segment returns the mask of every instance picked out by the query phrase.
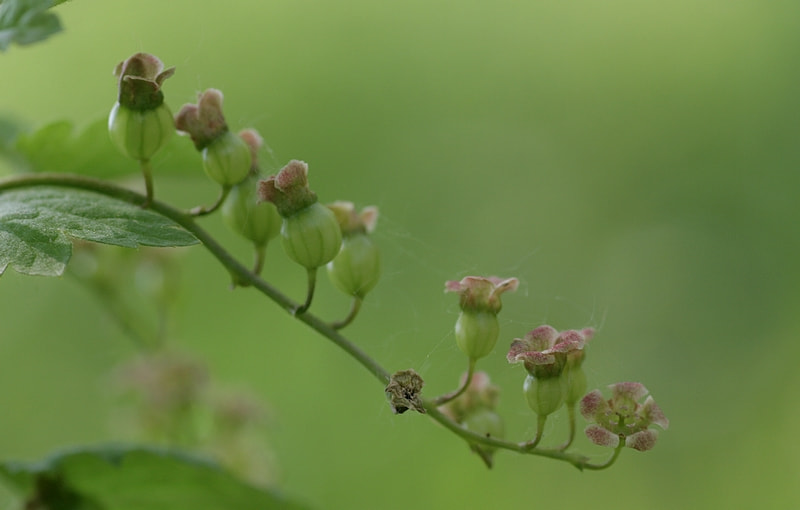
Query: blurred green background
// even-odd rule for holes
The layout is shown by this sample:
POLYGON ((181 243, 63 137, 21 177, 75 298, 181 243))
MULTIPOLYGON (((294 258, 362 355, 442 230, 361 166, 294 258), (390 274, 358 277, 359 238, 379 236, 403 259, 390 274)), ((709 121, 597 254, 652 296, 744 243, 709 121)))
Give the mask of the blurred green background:
MULTIPOLYGON (((643 2, 437 1, 378 2, 78 0, 57 8, 67 31, 37 46, 12 48, 0 57, 0 114, 34 126, 65 118, 83 125, 106 115, 116 98, 112 67, 135 51, 152 52, 178 71, 164 86, 173 112, 208 86, 223 90, 231 128, 257 127, 272 150, 263 165, 273 172, 293 157, 309 162, 311 184, 323 200, 345 199, 381 208, 377 239, 384 256, 384 277, 346 334, 392 371, 412 367, 423 375, 430 396, 453 388, 466 363, 452 339, 458 299, 442 293, 443 281, 473 274, 519 277, 521 290, 504 298, 502 338, 494 354, 479 363, 502 388, 501 406, 510 439, 529 438, 536 424, 521 395, 522 370, 504 362, 506 344, 543 322, 560 329, 597 327, 586 366, 591 388, 628 380, 643 381, 672 422, 653 452, 626 450, 612 470, 582 473, 565 464, 502 452, 489 472, 463 442, 420 415, 393 416, 376 381, 351 359, 251 290, 230 291, 227 273, 201 247, 186 250, 172 342, 208 363, 216 378, 254 391, 268 402, 273 417, 265 438, 275 453, 279 488, 316 508, 523 508, 562 505, 566 508, 795 508, 800 506, 798 371, 800 168, 800 3, 776 0, 643 2)), ((116 405, 107 388, 110 369, 134 355, 134 347, 88 292, 72 279, 24 277, 9 271, 0 282, 0 458, 36 459, 57 448, 122 438, 109 421, 116 405)), ((170 154, 155 161, 157 194, 187 207, 212 200, 215 191, 199 170, 158 177, 170 154)), ((304 272, 286 261, 277 243, 270 251, 265 276, 298 300, 304 291, 304 272)), ((323 278, 314 308, 322 317, 341 318, 349 303, 323 278)), ((202 221, 247 262, 249 249, 214 217, 202 221)), ((567 420, 561 413, 549 422, 547 444, 561 442, 567 420)), ((599 462, 609 453, 580 437, 577 447, 599 462)))

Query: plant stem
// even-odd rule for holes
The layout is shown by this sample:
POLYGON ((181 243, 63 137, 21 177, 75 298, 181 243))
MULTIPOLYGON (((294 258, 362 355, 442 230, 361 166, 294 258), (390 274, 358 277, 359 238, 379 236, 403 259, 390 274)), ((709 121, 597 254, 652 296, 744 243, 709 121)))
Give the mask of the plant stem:
POLYGON ((354 320, 358 313, 361 307, 362 299, 358 296, 354 296, 349 313, 345 318, 340 321, 335 322, 331 323, 331 327, 337 330, 341 329, 350 324, 354 320))
POLYGON ((541 440, 543 435, 544 427, 547 419, 547 415, 537 415, 537 427, 535 436, 532 440, 522 443, 520 446, 526 449, 532 449, 536 447, 541 440))
POLYGON ((300 306, 291 312, 295 315, 301 315, 305 313, 309 308, 313 299, 315 288, 318 268, 307 268, 307 293, 305 302, 300 306))
POLYGON ((472 379, 474 371, 476 360, 470 357, 468 364, 468 369, 465 378, 460 387, 456 390, 447 394, 442 395, 432 400, 435 405, 440 406, 457 398, 467 389, 472 379))
MULTIPOLYGON (((237 279, 248 283, 289 313, 293 313, 299 305, 240 263, 225 249, 187 213, 162 202, 153 200, 150 206, 152 210, 170 219, 194 235, 215 258, 237 279)), ((94 192, 138 206, 143 206, 148 198, 140 193, 101 180, 70 174, 39 173, 17 176, 0 181, 0 192, 14 189, 41 186, 52 186, 79 189, 94 192)), ((297 320, 304 323, 341 348, 363 366, 384 385, 389 383, 390 375, 384 368, 354 344, 340 334, 321 319, 309 313, 296 315, 297 320)))
POLYGON ((613 465, 616 461, 625 445, 624 439, 621 438, 619 444, 616 448, 612 455, 607 462, 598 465, 592 464, 584 464, 583 468, 596 471, 605 469, 613 465))
POLYGON ((451 420, 439 410, 435 403, 426 399, 423 403, 426 411, 426 415, 443 425, 447 429, 459 436, 471 444, 475 443, 485 445, 491 447, 514 451, 518 453, 540 456, 568 462, 579 469, 586 467, 590 469, 596 469, 600 466, 594 466, 588 463, 588 458, 582 455, 568 453, 550 449, 528 448, 520 444, 485 436, 469 431, 457 423, 451 420))
MULTIPOLYGON (((327 323, 310 313, 295 314, 299 305, 240 263, 205 230, 198 225, 193 216, 185 212, 140 193, 100 180, 77 175, 40 173, 17 176, 0 181, 0 192, 14 189, 41 186, 66 187, 94 192, 141 207, 149 206, 152 210, 170 219, 195 236, 204 246, 237 280, 246 282, 296 318, 338 346, 365 368, 385 387, 390 381, 390 374, 377 362, 327 323)), ((608 461, 599 465, 590 464, 586 456, 550 449, 541 449, 474 433, 454 422, 438 410, 438 404, 432 400, 424 400, 423 405, 426 411, 426 415, 471 444, 479 444, 526 454, 540 456, 567 462, 580 469, 600 470, 612 466, 625 443, 623 441, 608 461)))
POLYGON ((256 245, 254 250, 255 254, 254 259, 254 264, 252 272, 257 275, 260 275, 263 269, 266 253, 266 244, 261 245, 256 245))
POLYGON ((154 193, 154 189, 152 175, 152 167, 148 158, 143 160, 140 160, 140 167, 144 177, 146 194, 146 199, 142 205, 141 203, 141 208, 148 208, 153 201, 154 193))
POLYGON ((216 211, 223 204, 231 189, 231 186, 223 186, 220 194, 217 200, 210 206, 198 206, 190 210, 189 214, 193 216, 204 216, 212 213, 216 211))
POLYGON ((574 440, 576 432, 576 421, 575 404, 571 405, 567 405, 569 425, 569 433, 567 441, 563 444, 558 447, 559 450, 564 451, 571 445, 574 440))

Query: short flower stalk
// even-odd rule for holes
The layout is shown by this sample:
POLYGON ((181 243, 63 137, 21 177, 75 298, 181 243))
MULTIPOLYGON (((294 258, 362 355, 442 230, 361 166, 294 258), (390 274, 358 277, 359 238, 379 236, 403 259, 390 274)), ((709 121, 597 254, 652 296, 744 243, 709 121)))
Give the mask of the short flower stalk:
POLYGON ((493 351, 499 337, 499 324, 497 315, 502 308, 501 295, 506 292, 516 290, 519 284, 517 278, 508 278, 468 276, 459 281, 446 281, 444 291, 458 293, 461 311, 455 325, 455 336, 458 347, 468 357, 468 367, 467 374, 462 383, 456 390, 436 398, 434 402, 439 406, 456 398, 464 392, 469 385, 477 360, 486 356, 493 351))
POLYGON ((247 129, 240 132, 239 136, 249 147, 251 154, 251 168, 247 177, 239 183, 232 186, 222 206, 222 216, 229 228, 253 243, 255 254, 253 273, 260 274, 262 270, 268 243, 278 235, 281 227, 281 219, 274 204, 270 202, 259 202, 257 188, 260 175, 258 164, 258 153, 263 143, 261 136, 253 129, 247 129))
POLYGON ((353 297, 350 312, 343 320, 332 323, 332 327, 339 330, 351 323, 355 318, 367 293, 374 288, 380 278, 380 254, 370 235, 374 231, 378 217, 378 209, 374 206, 365 207, 360 213, 356 213, 354 204, 350 202, 338 201, 327 206, 334 214, 342 231, 342 243, 338 254, 326 265, 329 278, 339 290, 353 297))
POLYGON ((200 206, 191 210, 190 214, 197 216, 207 215, 217 210, 222 204, 233 186, 243 181, 251 171, 252 163, 252 150, 245 140, 230 131, 222 110, 223 93, 216 89, 209 89, 199 94, 197 104, 185 104, 175 117, 175 124, 178 130, 190 137, 196 149, 201 152, 203 166, 207 175, 221 186, 221 194, 211 206, 200 206))
POLYGON ((506 359, 513 364, 523 364, 528 374, 523 385, 523 391, 529 406, 538 417, 535 437, 523 445, 528 448, 536 447, 541 441, 547 417, 565 405, 569 411, 569 438, 559 449, 564 450, 571 445, 575 435, 575 404, 585 389, 585 378, 581 366, 585 357, 584 347, 594 334, 594 329, 570 330, 559 332, 549 325, 544 325, 534 329, 522 338, 513 340, 506 359))
POLYGON ((137 53, 117 65, 113 73, 118 78, 118 98, 109 115, 108 124, 109 133, 112 141, 122 154, 139 162, 144 179, 147 199, 142 207, 148 207, 152 201, 154 193, 152 175, 151 159, 166 143, 175 131, 175 127, 170 110, 164 102, 164 95, 161 89, 164 81, 175 73, 175 67, 166 69, 160 59, 147 53, 137 53))
POLYGON ((307 272, 307 290, 305 302, 295 310, 295 314, 302 314, 310 307, 315 290, 318 268, 333 260, 339 252, 342 244, 342 231, 334 212, 319 203, 316 194, 308 186, 308 166, 304 161, 292 160, 277 174, 259 182, 258 188, 259 202, 268 201, 274 204, 282 218, 281 243, 288 257, 304 267, 307 272))

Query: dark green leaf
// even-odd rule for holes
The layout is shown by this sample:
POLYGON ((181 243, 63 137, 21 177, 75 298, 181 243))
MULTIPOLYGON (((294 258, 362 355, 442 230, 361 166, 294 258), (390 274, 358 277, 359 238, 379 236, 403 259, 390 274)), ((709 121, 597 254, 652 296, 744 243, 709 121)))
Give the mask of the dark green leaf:
POLYGON ((46 11, 56 3, 52 0, 4 0, 0 5, 0 51, 4 51, 14 42, 21 45, 31 44, 40 41, 61 30, 61 26, 57 16, 46 11))
POLYGON ((164 247, 173 246, 185 246, 197 243, 196 238, 170 220, 154 212, 91 192, 58 188, 35 188, 24 190, 16 190, 0 193, 0 275, 9 264, 17 271, 24 274, 53 276, 62 274, 71 254, 71 238, 134 248, 140 245, 164 247))
POLYGON ((210 462, 178 452, 141 447, 102 447, 72 451, 59 454, 39 463, 0 463, 0 474, 29 501, 36 497, 40 501, 47 498, 62 504, 62 508, 75 508, 98 510, 164 510, 185 509, 200 510, 277 509, 300 510, 304 507, 288 501, 273 492, 251 486, 210 462), (66 501, 73 506, 63 506, 66 501))

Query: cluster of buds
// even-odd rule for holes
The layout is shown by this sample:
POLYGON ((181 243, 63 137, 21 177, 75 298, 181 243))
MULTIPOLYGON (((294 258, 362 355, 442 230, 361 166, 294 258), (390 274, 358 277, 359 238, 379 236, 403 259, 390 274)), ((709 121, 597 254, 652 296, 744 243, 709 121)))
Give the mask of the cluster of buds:
MULTIPOLYGON (((467 385, 466 390, 457 398, 440 407, 440 410, 452 420, 467 429, 481 436, 502 439, 505 433, 504 424, 502 418, 496 411, 499 395, 499 388, 491 382, 489 376, 484 372, 477 372, 472 377, 470 383, 466 381, 468 374, 462 375, 462 383, 467 385)), ((484 445, 472 444, 471 449, 481 457, 488 467, 492 466, 495 449, 484 445)))
POLYGON ((258 202, 257 185, 260 178, 258 164, 258 152, 264 141, 255 129, 247 129, 240 132, 239 136, 247 145, 251 153, 251 166, 250 171, 244 180, 232 186, 222 208, 223 219, 231 229, 252 242, 260 255, 255 272, 260 272, 260 266, 263 261, 263 252, 269 241, 277 236, 280 230, 281 219, 274 204, 267 202, 258 202))
MULTIPOLYGON (((201 156, 205 173, 223 188, 219 201, 211 208, 192 210, 193 215, 208 214, 221 206, 224 218, 229 227, 253 243, 257 251, 256 274, 260 271, 266 244, 279 234, 286 255, 307 270, 308 290, 305 302, 293 311, 302 314, 311 304, 318 268, 325 266, 334 285, 355 300, 348 318, 330 326, 337 329, 351 322, 366 294, 376 286, 380 273, 380 254, 371 237, 377 221, 377 207, 365 207, 359 214, 351 202, 336 202, 324 207, 308 184, 308 164, 293 159, 276 174, 263 179, 259 174, 257 153, 264 141, 252 128, 235 134, 230 131, 222 110, 223 94, 213 88, 200 93, 196 104, 185 104, 173 120, 160 87, 175 71, 150 54, 139 53, 117 65, 118 97, 108 120, 112 140, 125 155, 141 162, 147 187, 147 206, 153 197, 148 162, 176 130, 188 134, 201 156)), ((593 423, 584 430, 594 444, 619 448, 626 446, 642 451, 652 448, 658 435, 649 427, 654 424, 666 429, 669 422, 651 397, 639 403, 649 392, 639 383, 618 383, 611 386, 612 398, 605 401, 598 390, 585 395, 587 383, 584 371, 585 347, 594 335, 593 328, 560 331, 545 324, 514 340, 507 355, 508 363, 523 365, 527 373, 523 388, 528 405, 537 415, 537 436, 524 445, 530 449, 538 445, 547 417, 566 405, 570 419, 570 438, 561 449, 569 447, 574 436, 575 409, 580 401, 580 413, 593 423)), ((498 391, 484 372, 474 373, 475 362, 493 352, 500 334, 501 294, 518 289, 518 279, 469 276, 457 281, 446 281, 445 291, 458 293, 460 310, 454 330, 457 347, 468 357, 468 368, 457 390, 432 401, 455 422, 482 437, 502 438, 504 424, 495 410, 498 391)), ((420 396, 422 379, 414 371, 402 372, 386 387, 396 412, 425 409, 420 396)), ((491 466, 493 449, 475 443, 470 446, 491 466)))
MULTIPOLYGON (((636 402, 648 393, 641 384, 635 383, 620 383, 612 385, 613 399, 605 401, 597 390, 586 395, 587 381, 583 366, 586 356, 585 348, 596 332, 591 328, 559 331, 549 325, 541 325, 520 338, 514 339, 506 356, 509 363, 523 365, 527 373, 523 385, 524 396, 529 406, 537 416, 537 430, 534 439, 523 444, 528 448, 534 448, 541 439, 547 417, 566 405, 569 413, 570 437, 560 450, 570 447, 575 433, 575 410, 579 402, 582 415, 595 423, 586 428, 586 434, 594 444, 616 447, 620 444, 642 451, 652 448, 658 434, 648 428, 652 423, 666 429, 668 421, 650 396, 642 405, 636 402)), ((470 276, 458 281, 446 281, 446 291, 459 293, 461 311, 455 325, 456 344, 470 360, 469 370, 462 379, 460 390, 434 400, 452 420, 470 429, 469 420, 474 420, 486 429, 501 423, 493 409, 498 391, 493 387, 489 392, 488 376, 479 372, 470 380, 475 360, 490 354, 499 338, 498 313, 502 307, 500 296, 503 292, 517 289, 517 278, 504 279, 470 276)), ((477 451, 492 453, 483 445, 477 451)))
POLYGON ((341 326, 353 319, 363 298, 378 282, 380 271, 379 253, 370 236, 377 221, 377 207, 367 207, 358 215, 350 202, 335 202, 326 207, 318 202, 317 196, 308 186, 308 166, 304 161, 292 160, 276 174, 265 179, 259 175, 258 152, 264 141, 254 129, 246 129, 236 134, 230 130, 222 109, 223 93, 216 89, 208 89, 198 95, 197 103, 184 105, 173 119, 161 89, 164 80, 174 74, 174 68, 165 69, 158 57, 143 53, 137 53, 117 66, 115 73, 118 78, 118 100, 109 117, 109 130, 112 140, 124 154, 141 162, 147 190, 147 200, 143 205, 148 206, 153 198, 149 160, 165 143, 175 130, 188 135, 202 157, 203 168, 208 176, 222 187, 220 198, 211 208, 196 208, 189 212, 197 216, 211 213, 221 206, 226 225, 253 243, 256 251, 255 274, 260 272, 267 243, 279 234, 285 253, 308 271, 309 286, 306 302, 295 310, 298 314, 310 306, 318 268, 327 264, 329 276, 335 285, 356 300, 350 315, 344 322, 332 324, 341 326))

